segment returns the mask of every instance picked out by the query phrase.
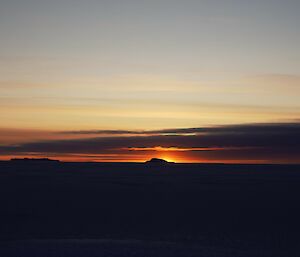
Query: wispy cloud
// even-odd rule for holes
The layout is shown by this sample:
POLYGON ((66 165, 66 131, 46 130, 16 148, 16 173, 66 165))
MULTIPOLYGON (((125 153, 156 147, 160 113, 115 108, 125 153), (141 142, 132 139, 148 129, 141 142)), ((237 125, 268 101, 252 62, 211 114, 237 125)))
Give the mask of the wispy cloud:
POLYGON ((244 124, 220 126, 203 127, 187 128, 179 128, 156 130, 94 130, 62 131, 57 133, 70 134, 83 134, 116 135, 128 134, 147 135, 164 135, 168 134, 173 135, 191 134, 208 133, 242 133, 264 133, 268 132, 273 133, 281 133, 287 131, 294 132, 298 132, 300 129, 300 123, 296 122, 290 123, 262 123, 244 124))

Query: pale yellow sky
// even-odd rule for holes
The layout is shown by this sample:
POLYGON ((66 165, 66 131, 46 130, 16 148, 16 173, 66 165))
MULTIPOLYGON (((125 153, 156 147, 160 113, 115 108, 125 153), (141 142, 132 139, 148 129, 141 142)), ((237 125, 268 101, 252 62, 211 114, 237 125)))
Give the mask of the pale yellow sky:
POLYGON ((113 78, 80 80, 76 81, 70 80, 63 83, 25 84, 14 82, 7 83, 1 82, 0 118, 6 122, 1 127, 11 128, 62 129, 152 129, 171 127, 186 127, 259 122, 273 122, 294 120, 300 118, 300 77, 283 75, 265 75, 222 79, 190 80, 150 76, 129 76, 113 78))
POLYGON ((300 68, 299 2, 291 0, 283 1, 253 1, 181 0, 145 1, 130 0, 94 1, 60 1, 13 0, 0 2, 0 110, 1 128, 55 129, 154 129, 168 127, 208 126, 215 124, 223 124, 288 121, 300 118, 300 68))

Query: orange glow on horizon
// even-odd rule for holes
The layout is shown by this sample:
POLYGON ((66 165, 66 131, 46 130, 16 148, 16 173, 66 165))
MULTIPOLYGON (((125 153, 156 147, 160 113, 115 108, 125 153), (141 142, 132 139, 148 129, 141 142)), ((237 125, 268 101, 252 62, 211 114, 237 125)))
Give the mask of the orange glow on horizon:
POLYGON ((165 147, 158 146, 154 147, 138 147, 122 148, 122 150, 139 151, 150 151, 167 152, 180 152, 191 151, 195 150, 200 151, 219 150, 221 150, 224 148, 208 148, 204 147, 198 148, 188 148, 170 147, 165 147))
MULTIPOLYGON (((158 147, 146 148, 126 148, 122 151, 114 152, 97 154, 89 153, 60 153, 62 154, 54 153, 49 154, 43 153, 34 153, 32 152, 16 154, 4 154, 0 155, 0 160, 9 160, 15 158, 46 158, 59 160, 65 162, 137 162, 142 163, 154 158, 158 158, 163 159, 169 162, 182 163, 218 163, 237 164, 241 163, 250 164, 259 164, 270 163, 277 164, 292 163, 297 164, 300 162, 284 159, 280 160, 264 159, 238 159, 226 158, 222 159, 218 158, 206 158, 200 154, 195 156, 191 153, 195 148, 187 149, 189 148, 166 147, 156 146, 158 147)), ((227 149, 217 148, 215 149, 209 149, 209 151, 223 151, 227 149)), ((199 148, 199 152, 205 151, 204 148, 199 148)))
POLYGON ((4 155, 0 156, 0 161, 8 161, 14 158, 37 158, 35 159, 43 158, 47 158, 57 160, 64 162, 122 162, 143 163, 148 160, 152 158, 158 158, 163 159, 169 162, 182 163, 210 163, 239 164, 286 164, 299 164, 299 162, 282 161, 260 160, 236 160, 230 159, 231 160, 220 159, 222 160, 214 159, 191 159, 187 157, 186 158, 173 156, 174 155, 167 155, 161 154, 145 156, 140 156, 139 158, 135 157, 130 158, 129 156, 118 155, 117 158, 109 158, 109 156, 103 156, 102 154, 90 156, 83 154, 79 154, 71 155, 73 154, 61 155, 31 155, 21 154, 19 155, 4 155))

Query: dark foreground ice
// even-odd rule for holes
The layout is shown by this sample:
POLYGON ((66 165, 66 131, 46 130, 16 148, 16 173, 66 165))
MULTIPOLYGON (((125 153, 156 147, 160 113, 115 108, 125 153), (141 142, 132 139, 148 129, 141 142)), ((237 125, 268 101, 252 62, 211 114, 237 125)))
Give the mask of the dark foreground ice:
POLYGON ((178 256, 187 257, 191 256, 240 257, 247 256, 256 257, 273 256, 283 257, 300 256, 300 166, 276 165, 210 165, 168 164, 164 165, 91 163, 20 163, 0 162, 0 257, 61 257, 76 256, 80 257, 107 256, 178 256))
POLYGON ((0 244, 0 256, 11 257, 130 257, 154 257, 158 256, 169 257, 214 257, 218 256, 223 257, 281 257, 300 256, 293 253, 284 251, 250 250, 244 250, 222 247, 202 247, 196 244, 183 244, 163 242, 149 242, 134 240, 34 240, 30 241, 21 241, 5 243, 0 244))

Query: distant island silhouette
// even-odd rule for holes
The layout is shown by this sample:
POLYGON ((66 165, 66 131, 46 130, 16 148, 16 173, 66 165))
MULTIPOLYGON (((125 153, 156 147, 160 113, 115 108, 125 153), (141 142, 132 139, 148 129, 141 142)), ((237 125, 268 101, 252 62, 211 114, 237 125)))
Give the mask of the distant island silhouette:
POLYGON ((153 158, 145 162, 147 164, 155 164, 160 165, 171 164, 175 162, 170 162, 163 159, 157 158, 153 158))

